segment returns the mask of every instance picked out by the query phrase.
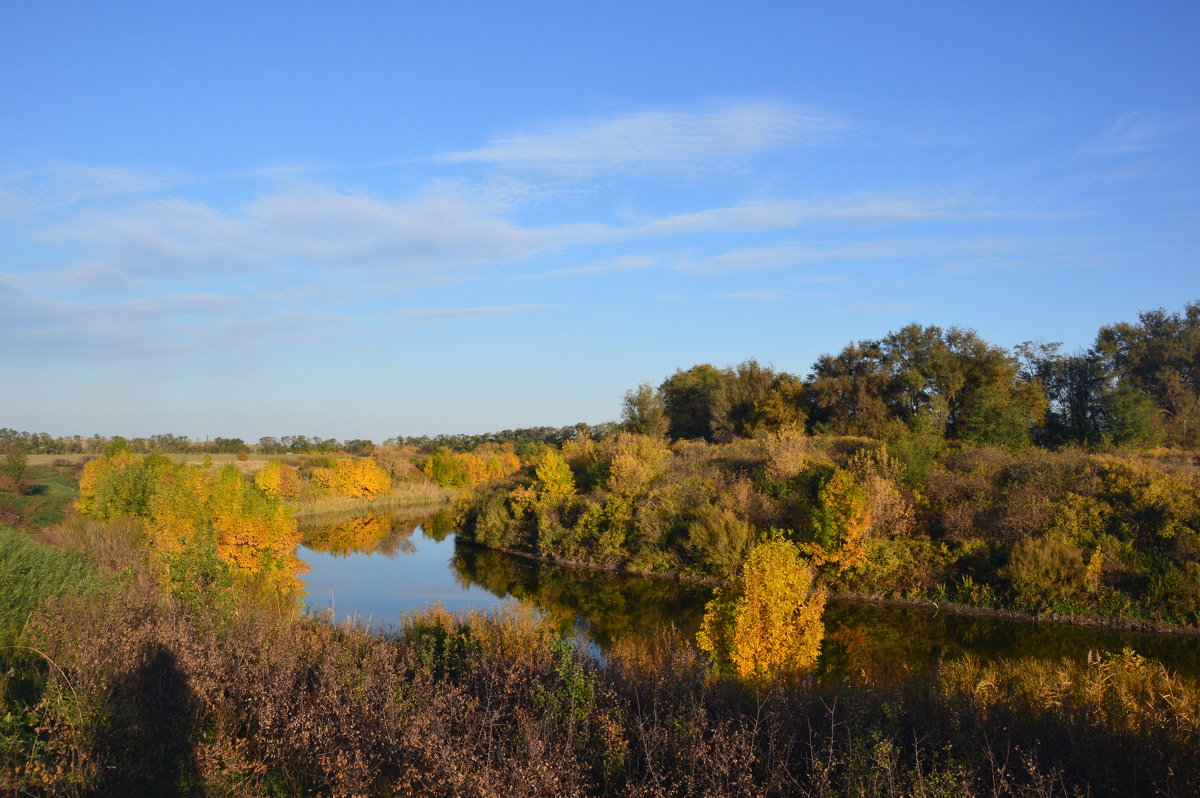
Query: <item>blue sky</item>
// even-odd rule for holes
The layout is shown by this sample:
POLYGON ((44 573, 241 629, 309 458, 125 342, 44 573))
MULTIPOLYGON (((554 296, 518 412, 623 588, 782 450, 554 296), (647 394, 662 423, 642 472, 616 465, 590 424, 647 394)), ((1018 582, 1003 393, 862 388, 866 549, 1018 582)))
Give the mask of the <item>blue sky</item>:
POLYGON ((724 366, 752 358, 804 376, 817 356, 912 323, 969 326, 1004 347, 1032 338, 1085 347, 1099 326, 1200 297, 1200 4, 1178 3, 275 3, 45 3, 6 3, 0 10, 0 189, 0 426, 62 434, 385 437, 615 419, 624 390, 702 361, 724 366))

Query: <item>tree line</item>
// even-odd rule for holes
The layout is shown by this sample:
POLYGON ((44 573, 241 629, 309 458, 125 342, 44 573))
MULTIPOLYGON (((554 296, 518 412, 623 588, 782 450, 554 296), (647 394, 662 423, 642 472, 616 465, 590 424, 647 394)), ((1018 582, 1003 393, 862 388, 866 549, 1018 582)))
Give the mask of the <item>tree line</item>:
POLYGON ((1137 322, 1103 326, 1089 349, 1066 355, 1058 343, 1025 342, 1011 351, 985 341, 973 330, 912 324, 877 339, 853 342, 837 353, 820 356, 806 379, 749 361, 724 369, 705 363, 677 371, 656 387, 646 383, 624 395, 623 422, 628 431, 718 443, 797 426, 812 434, 858 435, 897 442, 909 437, 996 446, 1015 452, 1033 445, 1052 448, 1075 445, 1200 447, 1200 300, 1173 314, 1161 309, 1141 313, 1137 322))

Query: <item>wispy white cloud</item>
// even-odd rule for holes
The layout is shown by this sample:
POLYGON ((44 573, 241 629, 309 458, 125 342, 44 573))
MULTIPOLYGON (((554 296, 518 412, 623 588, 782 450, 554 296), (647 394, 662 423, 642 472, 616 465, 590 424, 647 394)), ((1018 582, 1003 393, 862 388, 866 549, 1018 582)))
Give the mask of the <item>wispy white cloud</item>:
POLYGON ((789 299, 788 292, 767 290, 761 291, 752 291, 723 294, 716 295, 717 298, 734 299, 758 302, 780 302, 789 299))
POLYGON ((661 265, 663 261, 661 257, 657 256, 636 254, 617 257, 575 267, 559 268, 546 273, 551 276, 570 276, 595 274, 622 273, 649 269, 661 265))
POLYGON ((0 170, 0 217, 61 208, 89 201, 139 195, 184 182, 190 178, 179 170, 132 168, 92 165, 61 161, 52 161, 30 168, 0 170))
POLYGON ((902 222, 918 221, 966 215, 974 212, 960 208, 953 200, 847 196, 818 200, 759 203, 712 209, 667 217, 642 224, 639 229, 640 234, 656 236, 692 234, 702 232, 753 232, 792 228, 818 222, 839 222, 854 225, 876 226, 902 222))
POLYGON ((428 195, 406 202, 392 203, 367 196, 314 188, 304 188, 259 199, 246 213, 272 235, 271 245, 281 253, 327 265, 405 271, 434 271, 518 260, 555 246, 553 233, 520 228, 502 217, 485 212, 454 197, 428 195))
POLYGON ((527 229, 452 196, 424 195, 406 202, 390 202, 363 195, 297 185, 287 191, 266 195, 235 213, 223 213, 203 204, 174 199, 145 202, 115 212, 84 212, 65 222, 42 228, 35 236, 42 243, 74 245, 83 249, 85 256, 72 265, 42 277, 59 284, 125 289, 149 281, 193 282, 219 275, 244 275, 280 270, 310 269, 319 273, 369 270, 402 286, 453 280, 467 269, 522 260, 573 242, 600 240, 613 236, 604 226, 576 225, 545 229, 527 229))
POLYGON ((246 298, 212 293, 199 294, 174 294, 143 296, 113 304, 112 309, 115 314, 136 318, 147 319, 190 316, 195 317, 205 317, 228 316, 243 313, 251 308, 251 304, 246 298))
POLYGON ((302 176, 326 172, 335 169, 337 164, 327 161, 304 161, 302 162, 281 162, 268 164, 249 169, 232 172, 231 177, 265 178, 270 179, 285 180, 298 178, 302 176))
MULTIPOLYGON (((1036 245, 1028 239, 975 237, 948 239, 925 237, 868 240, 833 248, 821 248, 791 244, 735 250, 704 258, 680 257, 672 264, 676 270, 703 275, 719 275, 790 269, 817 263, 867 261, 920 257, 932 259, 1019 256, 1036 245)), ((843 275, 799 275, 798 280, 813 282, 831 282, 842 280, 843 275)))
POLYGON ((448 163, 474 163, 565 172, 588 173, 603 169, 634 167, 677 169, 733 163, 759 152, 819 134, 826 134, 846 127, 846 121, 836 116, 778 103, 740 104, 703 112, 647 111, 606 118, 579 119, 556 122, 539 129, 498 136, 481 148, 443 154, 436 159, 448 163))
POLYGON ((474 307, 458 307, 419 309, 407 309, 395 311, 392 315, 402 321, 412 323, 435 323, 480 318, 501 315, 507 315, 547 309, 555 306, 540 304, 474 307))
POLYGON ((1166 126, 1152 117, 1137 111, 1124 113, 1115 123, 1098 136, 1082 146, 1081 151, 1085 155, 1104 156, 1126 155, 1143 152, 1154 148, 1162 137, 1168 132, 1166 126))
POLYGON ((806 249, 793 246, 779 246, 737 250, 702 259, 683 258, 674 267, 681 271, 706 275, 716 275, 777 270, 783 269, 802 263, 810 252, 806 249))
POLYGON ((75 358, 105 361, 132 358, 170 358, 201 356, 222 352, 238 357, 275 342, 291 342, 313 336, 325 341, 348 324, 347 318, 320 311, 264 309, 242 298, 213 294, 178 294, 139 297, 115 302, 67 301, 27 290, 20 282, 0 275, 0 336, 7 344, 0 357, 75 358))
POLYGON ((143 280, 163 277, 188 282, 214 275, 258 271, 266 265, 262 243, 263 231, 249 219, 226 216, 203 204, 177 199, 165 199, 141 203, 119 212, 86 211, 69 221, 41 229, 34 237, 45 243, 68 243, 82 246, 87 254, 84 259, 50 276, 54 281, 99 287, 124 287, 143 280))

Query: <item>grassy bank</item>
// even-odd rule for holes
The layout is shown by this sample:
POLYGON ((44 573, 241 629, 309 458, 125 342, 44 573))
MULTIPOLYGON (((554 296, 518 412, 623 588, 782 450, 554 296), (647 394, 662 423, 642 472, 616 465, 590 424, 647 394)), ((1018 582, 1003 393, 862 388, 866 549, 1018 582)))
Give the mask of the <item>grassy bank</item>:
POLYGON ((416 508, 429 508, 431 513, 448 503, 453 496, 453 492, 430 482, 403 482, 397 484, 390 492, 370 499, 341 496, 325 496, 291 503, 293 517, 304 523, 356 516, 368 513, 385 513, 416 508))
POLYGON ((21 495, 9 490, 0 490, 0 524, 28 529, 43 527, 59 523, 65 520, 72 505, 78 497, 78 465, 72 461, 45 457, 46 462, 35 462, 36 456, 31 456, 25 485, 21 495))

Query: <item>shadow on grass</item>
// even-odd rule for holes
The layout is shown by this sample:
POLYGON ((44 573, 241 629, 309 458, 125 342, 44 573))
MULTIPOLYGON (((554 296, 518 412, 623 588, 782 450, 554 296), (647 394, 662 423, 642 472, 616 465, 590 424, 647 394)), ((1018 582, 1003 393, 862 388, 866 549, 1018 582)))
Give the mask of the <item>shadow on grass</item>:
POLYGON ((111 697, 109 721, 98 732, 94 744, 101 770, 94 794, 108 796, 155 795, 203 795, 202 781, 195 758, 197 703, 172 653, 161 646, 130 679, 119 687, 111 697))

